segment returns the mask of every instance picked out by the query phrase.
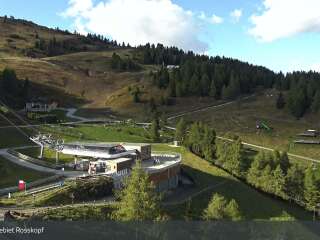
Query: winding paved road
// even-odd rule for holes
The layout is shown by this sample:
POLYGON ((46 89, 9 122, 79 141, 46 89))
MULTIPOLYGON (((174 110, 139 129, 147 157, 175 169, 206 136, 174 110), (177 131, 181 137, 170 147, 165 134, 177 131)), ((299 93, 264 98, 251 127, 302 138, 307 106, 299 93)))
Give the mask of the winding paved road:
POLYGON ((24 160, 13 155, 8 152, 8 149, 0 149, 0 156, 1 156, 15 164, 19 165, 23 167, 31 169, 42 172, 55 174, 69 178, 79 177, 84 175, 84 173, 83 172, 73 171, 65 171, 53 169, 38 165, 24 160))

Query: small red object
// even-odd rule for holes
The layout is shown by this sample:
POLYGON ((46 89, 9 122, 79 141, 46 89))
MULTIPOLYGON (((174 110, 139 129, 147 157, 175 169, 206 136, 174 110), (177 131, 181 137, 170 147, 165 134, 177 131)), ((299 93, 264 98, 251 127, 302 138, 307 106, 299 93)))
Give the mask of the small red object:
POLYGON ((22 180, 19 180, 18 187, 18 188, 20 191, 24 191, 26 187, 26 183, 22 180))

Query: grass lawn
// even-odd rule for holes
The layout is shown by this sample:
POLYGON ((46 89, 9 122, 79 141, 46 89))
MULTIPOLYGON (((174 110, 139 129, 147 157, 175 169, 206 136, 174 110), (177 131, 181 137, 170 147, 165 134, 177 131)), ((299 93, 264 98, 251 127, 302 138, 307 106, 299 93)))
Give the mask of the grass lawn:
MULTIPOLYGON (((60 194, 69 187, 70 183, 66 182, 63 187, 56 188, 41 192, 35 194, 35 199, 32 194, 27 194, 26 196, 25 192, 17 192, 12 194, 10 199, 6 198, 7 197, 0 198, 0 205, 7 206, 9 205, 24 206, 24 207, 36 205, 40 206, 42 202, 44 202, 52 197, 60 194)), ((72 198, 68 199, 68 204, 70 203, 71 205, 72 201, 71 199, 72 198)))
MULTIPOLYGON (((18 150, 18 152, 34 158, 38 158, 40 154, 40 148, 33 147, 31 148, 26 148, 18 150)), ((47 161, 53 164, 56 163, 56 152, 53 150, 46 148, 44 151, 44 158, 43 160, 47 161)), ((62 163, 73 162, 74 159, 73 156, 69 155, 64 155, 66 154, 59 153, 59 163, 62 163)))
MULTIPOLYGON (((66 142, 77 141, 81 141, 86 142, 86 141, 109 142, 130 142, 147 143, 151 141, 149 138, 149 132, 141 127, 137 127, 126 125, 120 124, 115 126, 91 125, 84 125, 72 127, 73 128, 62 126, 49 126, 43 127, 44 132, 51 133, 57 137, 64 139, 66 142)), ((20 149, 19 152, 26 155, 36 158, 40 155, 40 148, 34 148, 30 148, 20 149)), ((56 152, 50 149, 45 149, 44 154, 44 160, 55 163, 56 159, 56 152)), ((60 163, 73 162, 73 157, 69 155, 59 154, 59 159, 60 163)), ((169 133, 165 133, 167 138, 169 133)))
POLYGON ((18 165, 12 163, 5 159, 1 157, 0 158, 0 188, 4 188, 13 186, 17 186, 19 180, 23 180, 27 182, 31 182, 39 179, 49 177, 48 173, 43 173, 35 171, 30 169, 24 168, 18 165))
POLYGON ((293 117, 287 109, 281 110, 277 110, 275 106, 276 99, 278 92, 271 90, 255 97, 245 100, 240 101, 231 105, 226 106, 201 112, 201 113, 186 115, 184 119, 192 121, 202 121, 207 123, 213 127, 217 132, 220 135, 230 132, 240 136, 243 141, 254 144, 289 152, 291 153, 318 159, 320 155, 320 145, 301 145, 293 144, 293 140, 300 139, 296 135, 305 131, 308 129, 317 129, 319 126, 318 118, 314 115, 308 114, 302 119, 298 120, 293 117), (274 129, 270 132, 262 130, 256 130, 256 122, 263 122, 274 129))
MULTIPOLYGON (((18 147, 21 146, 30 145, 34 145, 29 139, 15 128, 10 128, 0 128, 0 148, 18 147)), ((24 129, 23 129, 24 131, 26 130, 24 129)))
POLYGON ((62 110, 58 109, 59 110, 54 110, 50 112, 50 114, 54 114, 56 115, 58 120, 64 122, 68 122, 77 121, 76 119, 72 118, 66 116, 67 111, 62 110))
POLYGON ((44 131, 51 133, 67 141, 89 141, 112 142, 146 142, 146 143, 151 141, 149 138, 149 131, 144 129, 140 127, 131 126, 123 124, 119 124, 114 126, 92 125, 79 125, 72 127, 57 126, 47 127, 43 128, 43 132, 44 131))
MULTIPOLYGON (((211 188, 201 194, 193 197, 190 203, 190 210, 189 215, 194 219, 199 219, 203 211, 207 206, 212 194, 218 193, 224 196, 228 199, 235 199, 239 205, 241 211, 246 219, 251 220, 256 220, 261 219, 266 220, 290 216, 296 219, 303 220, 312 220, 312 214, 294 205, 287 202, 275 199, 264 194, 260 193, 247 185, 234 178, 224 171, 214 166, 208 162, 196 156, 182 148, 174 148, 163 145, 154 145, 152 149, 159 151, 169 151, 182 153, 183 159, 183 168, 188 174, 194 178, 196 185, 191 191, 192 195, 208 187, 211 188)), ((176 196, 178 204, 166 206, 167 213, 174 219, 182 219, 186 215, 188 203, 182 203, 180 202, 188 196, 181 196, 183 193, 176 196)))
MULTIPOLYGON (((184 219, 186 215, 190 218, 196 220, 200 219, 203 211, 207 206, 212 194, 218 193, 229 199, 235 199, 239 205, 240 209, 246 220, 269 220, 280 219, 285 220, 289 218, 294 218, 300 220, 312 220, 312 214, 294 205, 284 201, 278 200, 257 191, 245 184, 234 178, 224 171, 212 165, 208 162, 199 158, 181 147, 176 148, 168 146, 164 144, 153 144, 153 151, 178 152, 182 154, 183 158, 183 169, 195 180, 196 184, 193 188, 187 189, 178 189, 177 192, 167 198, 165 202, 171 203, 164 207, 167 214, 174 220, 184 219), (183 201, 190 198, 192 196, 191 201, 183 201), (203 193, 196 194, 201 191, 203 193)), ((46 198, 50 195, 55 194, 55 191, 61 191, 57 189, 49 192, 39 194, 39 199, 46 198)), ((32 204, 32 198, 23 198, 23 204, 29 205, 32 204)), ((1 202, 4 204, 11 204, 2 198, 1 202)), ((17 199, 20 199, 18 192, 17 199)))

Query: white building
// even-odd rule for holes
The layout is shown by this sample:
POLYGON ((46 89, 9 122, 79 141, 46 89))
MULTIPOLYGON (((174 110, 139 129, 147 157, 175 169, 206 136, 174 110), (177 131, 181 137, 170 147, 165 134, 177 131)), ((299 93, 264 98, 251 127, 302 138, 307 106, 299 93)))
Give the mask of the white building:
POLYGON ((56 109, 57 109, 58 104, 55 102, 54 102, 50 104, 43 103, 39 102, 29 102, 31 103, 26 103, 25 110, 27 112, 50 112, 56 109))

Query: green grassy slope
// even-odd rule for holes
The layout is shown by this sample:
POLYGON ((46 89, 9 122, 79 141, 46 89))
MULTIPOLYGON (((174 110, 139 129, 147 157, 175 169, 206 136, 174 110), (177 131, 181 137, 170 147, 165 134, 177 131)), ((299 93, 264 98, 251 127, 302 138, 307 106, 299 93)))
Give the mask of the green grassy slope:
POLYGON ((16 165, 1 157, 0 158, 0 188, 10 187, 13 186, 17 186, 19 180, 23 180, 27 182, 27 183, 30 182, 43 178, 50 176, 46 173, 43 173, 32 170, 16 165))
POLYGON ((183 153, 183 169, 195 180, 196 184, 195 188, 188 190, 187 195, 185 190, 180 192, 169 199, 170 205, 166 206, 165 208, 168 214, 175 218, 182 219, 186 216, 188 205, 187 201, 182 203, 184 199, 189 199, 188 195, 195 196, 191 198, 188 216, 194 219, 199 219, 207 206, 213 193, 218 193, 229 199, 235 199, 239 205, 241 211, 247 220, 266 220, 278 218, 285 218, 289 217, 301 220, 312 220, 312 215, 299 207, 289 203, 268 196, 257 191, 236 179, 224 171, 212 165, 208 162, 199 158, 193 154, 181 148, 174 148, 163 145, 155 145, 153 149, 161 151, 171 151, 183 153), (177 202, 179 204, 173 204, 171 203, 177 202))
POLYGON ((237 102, 231 105, 226 106, 201 112, 201 114, 194 114, 186 115, 185 119, 193 121, 202 121, 207 123, 213 127, 220 136, 226 133, 232 133, 240 136, 243 141, 254 144, 290 152, 291 153, 318 159, 320 160, 320 145, 312 145, 308 146, 304 145, 293 144, 294 139, 301 139, 301 137, 297 137, 296 135, 305 131, 308 129, 316 129, 319 127, 318 116, 313 114, 308 113, 303 119, 298 120, 291 116, 291 115, 287 109, 281 110, 276 109, 275 105, 277 94, 275 90, 270 90, 249 99, 237 102), (263 130, 256 130, 256 122, 263 122, 274 129, 270 132, 263 130))

